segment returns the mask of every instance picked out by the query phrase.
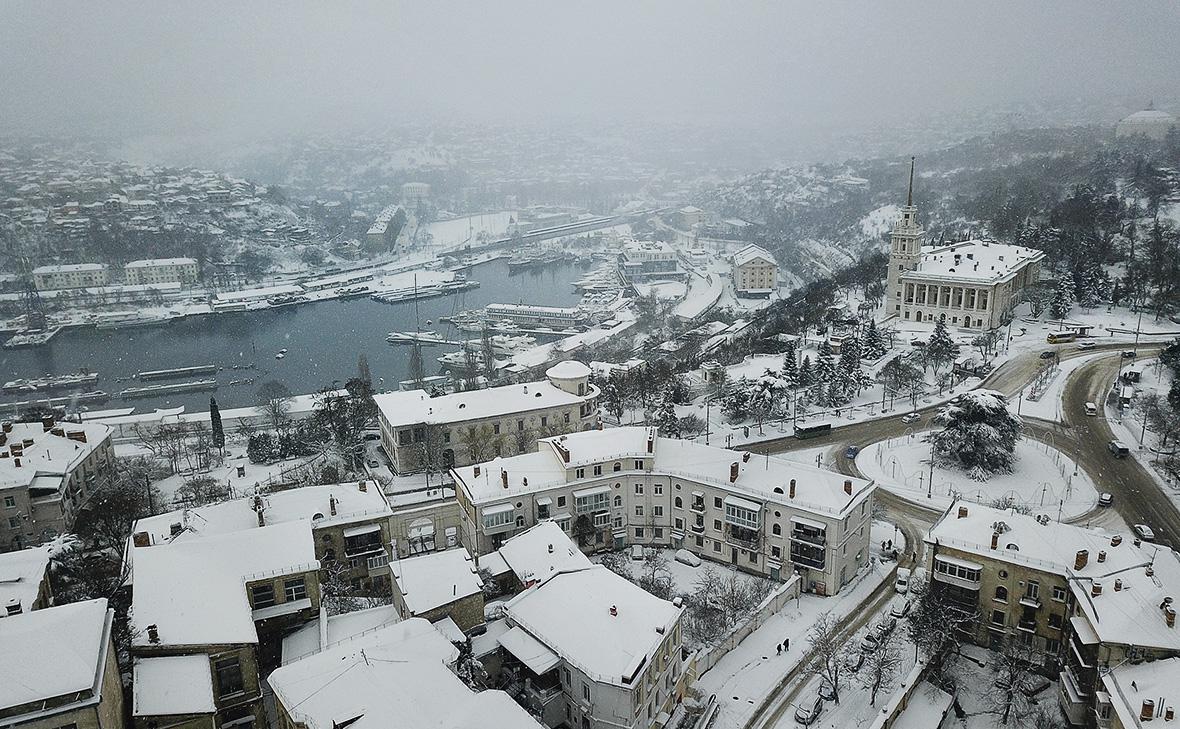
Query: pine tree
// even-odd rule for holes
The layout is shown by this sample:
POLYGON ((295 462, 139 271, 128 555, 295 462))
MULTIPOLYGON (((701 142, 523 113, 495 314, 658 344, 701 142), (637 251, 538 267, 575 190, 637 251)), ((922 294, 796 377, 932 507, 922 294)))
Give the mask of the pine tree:
POLYGON ((794 342, 790 342, 787 350, 784 354, 784 364, 781 376, 786 382, 788 386, 794 388, 799 386, 799 367, 797 361, 797 349, 794 342))
POLYGON ((1068 316, 1074 301, 1074 292, 1072 282, 1063 277, 1058 281, 1055 293, 1050 306, 1050 314, 1052 318, 1060 320, 1068 316))
POLYGON ((815 374, 812 367, 811 361, 809 356, 805 355, 800 366, 797 379, 799 388, 806 388, 812 386, 815 382, 815 374))
POLYGON ((220 451, 224 451, 225 441, 225 437, 222 420, 220 414, 218 405, 214 397, 210 397, 209 411, 211 430, 212 445, 220 451))
POLYGON ((850 337, 842 344, 838 370, 841 388, 846 402, 860 393, 867 382, 867 378, 861 367, 861 344, 855 337, 850 337))
POLYGON ((1022 419, 1008 410, 1006 396, 999 392, 981 389, 965 393, 958 404, 945 407, 936 418, 936 422, 944 424, 944 429, 928 437, 933 443, 937 463, 962 467, 972 479, 985 480, 990 473, 1010 473, 1015 460, 1015 449, 1022 432, 1022 419))
POLYGON ((952 363, 959 355, 960 347, 951 337, 944 321, 940 319, 936 322, 934 330, 927 344, 925 352, 926 356, 925 362, 933 366, 936 373, 947 365, 952 363))
POLYGON ((358 358, 358 378, 369 385, 372 386, 372 377, 368 362, 367 357, 364 353, 361 353, 358 358))
POLYGON ((884 355, 887 349, 884 339, 874 320, 870 318, 866 327, 863 340, 861 347, 862 351, 861 356, 874 361, 884 355))
POLYGON ((681 436, 678 417, 670 393, 666 391, 656 407, 654 422, 661 436, 678 438, 681 436))
POLYGON ((833 355, 832 348, 829 342, 825 340, 818 352, 815 370, 815 378, 818 383, 823 384, 829 384, 834 381, 835 375, 835 366, 833 360, 833 355))
POLYGON ((419 342, 414 342, 411 347, 409 366, 409 378, 412 382, 415 388, 421 389, 425 378, 425 373, 421 348, 419 342))

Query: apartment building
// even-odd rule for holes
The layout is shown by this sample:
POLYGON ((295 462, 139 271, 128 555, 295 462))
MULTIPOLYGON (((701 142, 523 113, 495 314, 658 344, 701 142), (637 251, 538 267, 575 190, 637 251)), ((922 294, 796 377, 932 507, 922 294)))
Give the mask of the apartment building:
POLYGON ((759 246, 751 244, 742 248, 732 256, 732 278, 736 293, 740 297, 767 298, 778 289, 778 265, 773 255, 759 246))
POLYGON ((429 183, 415 182, 406 182, 401 187, 401 197, 402 205, 408 210, 417 210, 418 206, 430 202, 431 187, 429 183))
POLYGON ((426 554, 392 562, 388 568, 393 577, 393 604, 403 619, 419 617, 434 623, 449 617, 462 632, 484 623, 484 596, 477 566, 466 549, 459 548, 426 554))
POLYGON ((136 660, 136 679, 148 686, 186 685, 186 692, 168 692, 140 705, 134 716, 137 727, 168 726, 179 717, 195 726, 266 726, 260 676, 279 663, 282 633, 318 615, 321 598, 313 537, 305 522, 293 521, 245 530, 134 548, 131 651, 136 660), (213 699, 199 712, 194 710, 193 694, 213 699), (191 657, 186 661, 147 661, 167 657, 191 657), (177 676, 187 676, 187 683, 179 685, 177 676))
POLYGON ((199 278, 199 267, 197 261, 191 258, 171 258, 169 259, 147 259, 132 261, 124 265, 125 282, 130 285, 169 283, 191 284, 199 278))
POLYGON ((1175 721, 1180 703, 1180 656, 1151 662, 1123 663, 1100 673, 1102 683, 1095 715, 1095 726, 1099 729, 1139 729, 1159 719, 1165 723, 1175 721))
POLYGON ((133 565, 140 548, 192 541, 219 534, 254 530, 270 525, 297 522, 304 524, 313 538, 315 557, 325 568, 342 568, 342 577, 356 589, 387 595, 390 587, 387 565, 391 556, 390 548, 393 511, 377 482, 362 481, 304 487, 271 492, 196 508, 178 510, 138 520, 133 530, 127 561, 133 565))
POLYGON ((391 558, 404 558, 419 554, 453 548, 460 545, 461 516, 453 488, 445 485, 419 490, 392 494, 386 497, 393 511, 390 528, 391 558))
POLYGON ((51 729, 56 727, 80 729, 118 729, 124 726, 123 692, 112 634, 114 614, 104 598, 0 617, 0 676, 6 677, 0 683, 0 725, 14 729, 51 729))
POLYGON ((679 256, 676 250, 666 243, 647 241, 631 241, 624 246, 619 258, 619 270, 625 279, 632 282, 642 282, 657 279, 673 279, 683 277, 687 273, 679 269, 679 256))
POLYGON ((63 289, 86 288, 104 286, 111 282, 108 270, 105 265, 96 263, 50 265, 34 268, 32 272, 35 286, 39 291, 63 289))
POLYGON ((0 617, 16 615, 48 607, 52 602, 52 592, 49 579, 50 552, 48 546, 43 546, 4 553, 0 553, 0 617))
POLYGON ((113 475, 115 462, 110 429, 102 424, 57 422, 48 417, 42 421, 27 423, 4 421, 0 427, 0 550, 13 550, 44 543, 69 530, 78 509, 94 488, 113 475))
POLYGON ((1136 664, 1180 655, 1180 629, 1176 629, 1173 596, 1180 593, 1180 557, 1172 550, 1117 533, 1059 523, 1046 519, 978 505, 953 504, 929 532, 927 557, 932 589, 941 590, 968 609, 978 609, 981 619, 972 629, 975 642, 995 648, 1016 640, 1037 650, 1045 667, 1060 671, 1059 702, 1072 725, 1091 726, 1111 719, 1111 695, 1102 686, 1107 670, 1125 663, 1136 664))
POLYGON ((683 609, 678 605, 659 599, 600 565, 558 571, 504 604, 504 615, 511 628, 497 638, 505 657, 500 669, 510 681, 524 686, 518 700, 550 727, 612 727, 635 729, 665 726, 676 704, 682 699, 688 684, 680 625, 683 609))
POLYGON ((526 452, 535 448, 538 437, 548 434, 583 430, 598 426, 598 388, 589 383, 589 367, 569 360, 547 370, 545 380, 456 393, 433 398, 424 390, 383 393, 375 396, 383 447, 397 473, 408 473, 422 470, 426 464, 433 462, 434 467, 462 466, 499 455, 526 452))
POLYGON ((506 540, 543 521, 551 519, 587 551, 638 544, 684 548, 706 559, 727 562, 748 572, 780 580, 799 574, 804 589, 819 594, 836 594, 867 561, 873 483, 773 457, 764 457, 658 436, 655 428, 626 427, 542 439, 534 452, 451 470, 463 522, 462 541, 474 554, 486 555, 500 548, 506 540))

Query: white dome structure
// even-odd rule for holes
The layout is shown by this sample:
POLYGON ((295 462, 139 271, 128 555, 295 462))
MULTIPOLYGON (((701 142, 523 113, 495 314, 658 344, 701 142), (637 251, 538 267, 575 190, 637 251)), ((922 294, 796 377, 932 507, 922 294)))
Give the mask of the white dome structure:
POLYGON ((588 390, 588 381, 591 371, 587 365, 573 360, 556 363, 546 371, 546 377, 553 386, 572 394, 580 396, 585 395, 588 390))
POLYGON ((1175 116, 1164 111, 1155 109, 1152 103, 1147 109, 1133 113, 1120 121, 1116 126, 1116 137, 1120 138, 1136 136, 1141 136, 1158 141, 1165 139, 1170 129, 1180 124, 1175 116))

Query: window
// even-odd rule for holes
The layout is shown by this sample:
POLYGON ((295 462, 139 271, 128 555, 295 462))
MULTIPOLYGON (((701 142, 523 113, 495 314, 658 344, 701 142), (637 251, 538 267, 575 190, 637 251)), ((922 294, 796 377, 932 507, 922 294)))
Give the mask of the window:
POLYGON ((599 512, 594 514, 594 526, 598 528, 605 528, 610 522, 610 516, 608 512, 599 512))
POLYGON ((782 555, 781 551, 781 547, 775 545, 771 547, 771 556, 776 559, 780 559, 782 555))
POLYGON ((499 435, 501 431, 501 427, 499 423, 495 423, 493 426, 493 431, 495 435, 499 435))
POLYGON ((1005 612, 1000 610, 992 610, 991 622, 998 626, 1003 626, 1005 622, 1005 612))
POLYGON ((1067 592, 1065 588, 1055 585, 1052 589, 1052 598, 1054 601, 1063 602, 1066 600, 1067 592))
POLYGON ((721 543, 716 541, 714 541, 712 545, 713 551, 719 553, 721 552, 721 543))
POLYGON ((610 495, 605 491, 587 494, 575 497, 575 509, 578 514, 607 510, 610 505, 610 495))
POLYGON ((680 509, 683 508, 683 504, 682 499, 679 495, 674 498, 674 508, 680 509))
POLYGON ((451 435, 450 431, 444 431, 443 436, 443 440, 444 444, 449 444, 451 441, 451 435))
POLYGON ((635 512, 635 516, 639 517, 643 517, 643 505, 636 505, 634 508, 635 512))
POLYGON ((570 423, 570 414, 571 413, 567 412, 563 414, 564 422, 566 424, 570 423))
POLYGON ((1047 639, 1045 649, 1047 653, 1054 655, 1058 654, 1060 651, 1060 641, 1056 639, 1047 639))
POLYGON ((523 432, 525 429, 524 420, 522 419, 518 419, 517 424, 518 428, 518 432, 523 432))
POLYGON ((1039 583, 1035 581, 1028 581, 1026 588, 1026 597, 1034 600, 1039 597, 1039 583))
POLYGON ((591 694, 589 686, 587 683, 583 682, 582 687, 582 692, 583 700, 587 702, 591 702, 591 694))
POLYGON ((674 529, 682 531, 684 528, 684 523, 682 518, 678 517, 674 519, 674 529))
POLYGON ((613 472, 617 472, 621 471, 621 463, 619 462, 615 462, 612 467, 613 472))
POLYGON ((714 508, 722 509, 723 503, 722 498, 718 497, 714 497, 714 508))
POLYGON ((777 523, 772 525, 772 535, 777 536, 781 536, 782 532, 781 525, 777 523))
POLYGON ((640 459, 634 461, 634 470, 643 470, 644 466, 644 461, 640 459))
POLYGON ((10 528, 15 529, 19 529, 21 525, 21 521, 20 517, 14 516, 13 517, 9 517, 8 522, 10 528))
POLYGON ((1008 598, 1008 591, 1006 587, 1001 585, 995 588, 995 594, 994 599, 998 601, 1006 602, 1008 598))
POLYGON ((644 486, 640 483, 635 483, 634 486, 634 493, 637 495, 642 495, 644 492, 644 486))
POLYGON ((695 539, 695 543, 698 548, 703 548, 703 537, 701 536, 696 536, 695 539))
POLYGON ((715 519, 713 522, 713 530, 720 532, 722 529, 722 524, 720 520, 715 519))
POLYGON ((4 496, 4 504, 5 508, 15 508, 16 504, 14 496, 4 496))
POLYGON ((483 522, 483 526, 485 530, 493 529, 510 524, 514 522, 514 517, 511 509, 490 513, 484 513, 482 518, 483 522))
POLYGON ((616 494, 613 499, 613 503, 614 507, 619 508, 622 506, 622 498, 620 494, 616 494))
POLYGON ((275 603, 275 595, 273 585, 269 584, 256 585, 251 588, 252 601, 254 609, 258 609, 273 606, 275 603))
POLYGON ((398 431, 398 446, 409 446, 412 442, 412 432, 408 429, 398 431))
POLYGON ((638 527, 634 530, 636 538, 644 538, 644 528, 638 527))
POLYGON ((615 516, 613 520, 613 528, 619 528, 623 526, 623 520, 621 516, 615 516))
POLYGON ((663 496, 663 488, 662 484, 654 484, 654 494, 657 496, 663 496))
POLYGON ((595 465, 593 468, 593 475, 598 476, 602 475, 602 466, 600 465, 595 465))
POLYGON ((557 496, 557 507, 562 508, 566 506, 566 496, 557 496))
POLYGON ((284 580, 284 588, 285 600, 288 602, 305 599, 307 596, 305 582, 303 577, 284 580))
POLYGON ((578 479, 583 479, 585 476, 585 468, 578 468, 575 472, 575 477, 578 479))
POLYGON ((547 416, 541 416, 540 420, 540 424, 542 428, 547 427, 547 416))
POLYGON ((658 517, 662 517, 664 514, 662 505, 653 505, 653 516, 658 517))
POLYGON ((653 528, 653 539, 663 539, 663 529, 658 527, 653 528))
POLYGON ((1063 628, 1063 615, 1058 613, 1050 613, 1048 619, 1048 623, 1050 627, 1059 630, 1063 628))
POLYGON ((216 660, 215 670, 218 693, 221 697, 243 692, 244 684, 238 656, 216 660))
POLYGON ((425 431, 423 427, 418 427, 413 429, 413 438, 415 443, 423 442, 425 438, 425 431))

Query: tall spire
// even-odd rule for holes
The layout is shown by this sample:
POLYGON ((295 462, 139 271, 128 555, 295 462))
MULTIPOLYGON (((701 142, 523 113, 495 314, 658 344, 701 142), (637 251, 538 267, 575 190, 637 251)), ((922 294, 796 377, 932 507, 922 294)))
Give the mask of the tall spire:
POLYGON ((915 157, 911 156, 911 166, 909 178, 909 184, 907 198, 907 207, 911 207, 913 203, 913 182, 915 161, 915 157))

